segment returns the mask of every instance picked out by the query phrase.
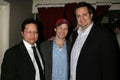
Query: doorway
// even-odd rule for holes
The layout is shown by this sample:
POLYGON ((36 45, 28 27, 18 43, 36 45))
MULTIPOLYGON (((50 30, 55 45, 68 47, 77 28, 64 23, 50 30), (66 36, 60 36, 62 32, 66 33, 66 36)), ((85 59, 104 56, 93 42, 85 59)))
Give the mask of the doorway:
POLYGON ((9 47, 9 16, 10 10, 9 12, 10 7, 9 3, 8 3, 4 1, 2 1, 0 0, 0 75, 1 73, 1 65, 5 50, 9 47))

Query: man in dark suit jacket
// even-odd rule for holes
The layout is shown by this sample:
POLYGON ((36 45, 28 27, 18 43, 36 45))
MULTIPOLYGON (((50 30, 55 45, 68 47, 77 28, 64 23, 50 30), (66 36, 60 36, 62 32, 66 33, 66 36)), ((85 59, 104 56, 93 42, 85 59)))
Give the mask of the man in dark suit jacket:
POLYGON ((70 42, 69 42, 65 39, 67 35, 68 31, 69 22, 65 19, 58 19, 56 22, 55 28, 54 29, 56 33, 56 34, 53 40, 49 40, 42 42, 40 46, 40 50, 43 56, 43 58, 45 62, 45 80, 70 80, 68 79, 69 73, 69 58, 70 44, 71 46, 70 42))
POLYGON ((2 63, 1 72, 1 80, 44 80, 40 78, 44 77, 39 75, 44 73, 39 71, 39 66, 36 61, 34 56, 33 51, 31 47, 34 46, 36 46, 37 54, 39 58, 40 62, 41 61, 40 65, 41 64, 42 69, 44 69, 44 65, 43 64, 41 55, 39 53, 36 42, 38 38, 38 25, 37 21, 36 21, 33 19, 26 19, 22 24, 21 35, 22 33, 23 40, 22 42, 9 49, 5 52, 4 58, 2 63))
POLYGON ((95 24, 92 19, 93 17, 93 11, 94 9, 89 3, 81 2, 75 6, 75 13, 78 25, 80 26, 73 34, 73 46, 71 52, 71 61, 70 68, 71 66, 70 73, 70 80, 118 80, 118 59, 119 49, 116 38, 115 37, 108 29, 103 27, 97 26, 95 24))

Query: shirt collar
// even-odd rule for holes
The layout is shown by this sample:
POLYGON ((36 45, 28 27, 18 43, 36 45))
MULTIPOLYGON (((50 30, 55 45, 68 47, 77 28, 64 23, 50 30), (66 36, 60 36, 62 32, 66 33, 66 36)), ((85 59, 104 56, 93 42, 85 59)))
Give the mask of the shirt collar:
POLYGON ((37 44, 35 42, 34 45, 32 45, 27 42, 23 39, 23 43, 24 43, 26 48, 28 49, 26 50, 30 50, 32 46, 35 46, 36 48, 37 44))

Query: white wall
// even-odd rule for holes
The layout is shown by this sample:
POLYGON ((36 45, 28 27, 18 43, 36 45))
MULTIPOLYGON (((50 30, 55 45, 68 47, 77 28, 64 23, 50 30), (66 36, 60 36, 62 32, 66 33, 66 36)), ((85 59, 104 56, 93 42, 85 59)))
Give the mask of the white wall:
POLYGON ((10 21, 9 36, 9 47, 12 47, 17 44, 21 42, 22 38, 21 35, 21 25, 24 20, 24 19, 29 18, 33 18, 32 9, 32 0, 3 0, 10 3, 10 21))
POLYGON ((1 72, 1 65, 3 57, 5 51, 9 46, 9 3, 8 3, 4 1, 0 0, 0 74, 1 72))
MULTIPOLYGON (((120 0, 33 0, 33 5, 32 9, 33 7, 32 11, 33 13, 37 13, 37 9, 36 5, 39 4, 44 4, 39 6, 43 7, 41 6, 45 7, 54 6, 57 6, 53 4, 56 4, 63 3, 63 4, 68 3, 79 2, 83 1, 88 2, 92 4, 95 4, 95 5, 92 6, 95 6, 96 4, 98 2, 108 2, 113 3, 111 7, 109 8, 112 10, 120 10, 120 5, 120 0), (115 3, 119 3, 119 4, 113 4, 115 3), (48 4, 49 4, 49 5, 48 6, 48 4), (50 4, 51 4, 51 5, 50 6, 50 4)), ((59 6, 59 5, 58 4, 58 6, 59 6)), ((64 5, 62 5, 62 6, 63 6, 64 5)))

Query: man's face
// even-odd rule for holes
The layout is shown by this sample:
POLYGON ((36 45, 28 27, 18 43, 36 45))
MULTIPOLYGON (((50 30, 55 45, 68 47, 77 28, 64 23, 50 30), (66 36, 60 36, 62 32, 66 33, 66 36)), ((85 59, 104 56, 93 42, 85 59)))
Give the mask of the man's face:
POLYGON ((57 37, 60 39, 64 39, 67 35, 68 31, 68 25, 66 24, 60 24, 62 25, 58 26, 55 28, 56 36, 57 37))
POLYGON ((76 17, 78 24, 79 25, 83 28, 81 29, 86 29, 91 23, 92 22, 92 18, 93 14, 91 14, 88 12, 88 8, 86 7, 81 7, 77 9, 76 8, 76 13, 75 11, 76 17))
POLYGON ((26 25, 25 24, 25 28, 23 32, 21 32, 22 35, 24 40, 30 44, 32 45, 37 41, 38 37, 38 33, 37 26, 35 24, 31 23, 26 25))

